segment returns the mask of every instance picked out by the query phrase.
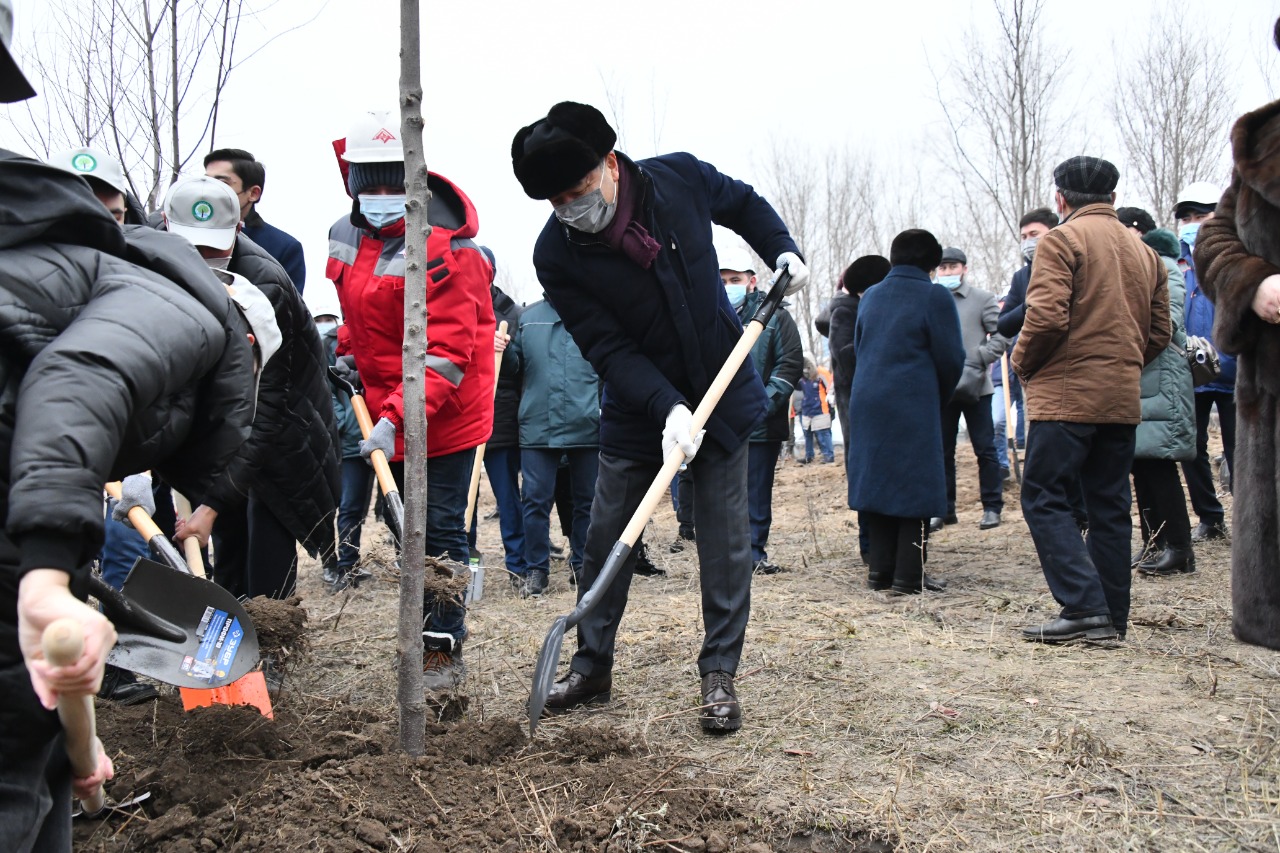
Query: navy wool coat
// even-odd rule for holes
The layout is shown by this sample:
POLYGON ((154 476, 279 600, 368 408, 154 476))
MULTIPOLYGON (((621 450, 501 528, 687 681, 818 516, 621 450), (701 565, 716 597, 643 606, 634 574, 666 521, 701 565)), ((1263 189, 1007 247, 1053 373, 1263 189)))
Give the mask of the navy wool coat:
POLYGON ((849 508, 903 518, 924 518, 944 515, 947 503, 940 413, 942 404, 949 400, 961 375, 965 357, 954 296, 916 267, 894 266, 884 280, 868 289, 860 301, 854 337, 856 360, 850 403, 850 440, 848 444, 849 508))
MULTIPOLYGON (((636 217, 662 248, 647 270, 592 235, 567 227, 551 216, 537 240, 533 260, 540 282, 581 351, 603 382, 600 437, 600 452, 643 462, 661 463, 661 434, 668 412, 681 401, 695 409, 742 333, 742 326, 724 291, 712 238, 712 222, 736 231, 764 259, 799 251, 774 209, 749 186, 684 152, 634 162, 620 154, 618 159, 639 199, 636 217)), ((706 427, 707 438, 732 451, 745 441, 766 411, 765 387, 748 357, 736 373, 706 427)))

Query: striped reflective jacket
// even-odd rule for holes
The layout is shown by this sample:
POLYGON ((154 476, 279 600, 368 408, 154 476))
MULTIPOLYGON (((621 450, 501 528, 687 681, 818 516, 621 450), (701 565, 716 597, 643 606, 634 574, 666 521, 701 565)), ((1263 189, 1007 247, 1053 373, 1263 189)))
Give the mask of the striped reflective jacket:
MULTIPOLYGON (((429 458, 473 448, 488 440, 493 426, 494 349, 495 322, 489 288, 493 270, 473 240, 479 224, 476 209, 464 193, 445 178, 431 172, 428 180, 432 196, 428 209, 432 230, 427 242, 428 318, 425 384, 429 458)), ((382 229, 372 229, 353 203, 352 213, 332 225, 326 275, 335 284, 371 415, 390 419, 397 428, 395 461, 403 458, 403 401, 402 356, 404 316, 405 223, 402 219, 382 229)))

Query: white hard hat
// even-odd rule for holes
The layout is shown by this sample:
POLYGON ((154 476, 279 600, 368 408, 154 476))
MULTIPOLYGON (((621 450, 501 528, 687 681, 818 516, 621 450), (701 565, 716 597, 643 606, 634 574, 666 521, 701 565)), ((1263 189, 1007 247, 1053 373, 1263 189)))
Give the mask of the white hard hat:
POLYGON ((718 251, 719 269, 740 272, 745 272, 755 275, 755 264, 750 255, 745 249, 738 247, 718 251))
POLYGON ((388 110, 362 112, 350 126, 346 138, 346 147, 343 157, 348 163, 400 162, 404 160, 403 146, 400 138, 400 123, 398 113, 388 110))
POLYGON ((1213 182, 1201 181, 1190 184, 1178 194, 1175 204, 1175 214, 1184 205, 1193 205, 1202 210, 1207 209, 1211 210, 1216 206, 1222 195, 1222 189, 1213 182))
POLYGON ((123 194, 127 194, 129 187, 120 163, 105 152, 97 148, 84 146, 57 153, 50 156, 48 161, 50 165, 81 176, 98 180, 123 194))
POLYGON ((312 317, 330 315, 341 319, 342 315, 341 306, 335 288, 329 280, 325 279, 314 283, 306 289, 304 300, 312 317))

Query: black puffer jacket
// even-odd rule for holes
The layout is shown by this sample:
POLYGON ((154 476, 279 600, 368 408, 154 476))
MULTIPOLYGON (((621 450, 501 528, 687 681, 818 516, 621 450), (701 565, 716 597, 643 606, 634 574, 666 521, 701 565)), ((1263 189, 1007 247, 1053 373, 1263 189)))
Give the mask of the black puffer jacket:
POLYGON ((252 434, 204 502, 219 512, 243 505, 252 488, 296 540, 302 543, 310 554, 330 554, 334 547, 334 518, 341 492, 340 443, 328 380, 328 363, 322 340, 305 304, 281 265, 248 237, 238 235, 229 268, 258 287, 273 305, 284 342, 262 371, 252 434))
MULTIPOLYGON (((72 589, 83 596, 91 560, 100 548, 103 534, 102 483, 150 468, 185 493, 201 496, 247 437, 252 419, 252 358, 245 322, 211 272, 178 253, 169 261, 184 273, 175 281, 123 259, 129 251, 125 235, 79 177, 9 152, 0 151, 0 519, 0 664, 16 662, 16 588, 21 576, 33 568, 57 568, 72 575, 72 589)), ((182 241, 167 236, 151 245, 160 254, 173 253, 182 241)))
MULTIPOLYGON (((518 364, 510 347, 504 351, 497 379, 493 432, 486 446, 491 449, 507 449, 519 447, 519 421, 518 417, 521 391, 521 383, 518 364)), ((513 337, 517 331, 522 310, 507 294, 495 285, 490 286, 496 323, 500 325, 505 320, 508 324, 508 334, 513 337)))

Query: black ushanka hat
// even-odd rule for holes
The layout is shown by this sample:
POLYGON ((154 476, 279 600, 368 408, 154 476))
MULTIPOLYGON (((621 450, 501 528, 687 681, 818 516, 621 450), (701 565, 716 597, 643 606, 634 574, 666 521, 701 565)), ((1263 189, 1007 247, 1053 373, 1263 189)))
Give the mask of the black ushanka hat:
POLYGON ((512 148, 513 171, 527 195, 535 199, 548 199, 574 186, 599 165, 616 143, 617 135, 600 111, 589 105, 572 102, 562 102, 552 107, 546 117, 520 130, 513 139, 512 148))

